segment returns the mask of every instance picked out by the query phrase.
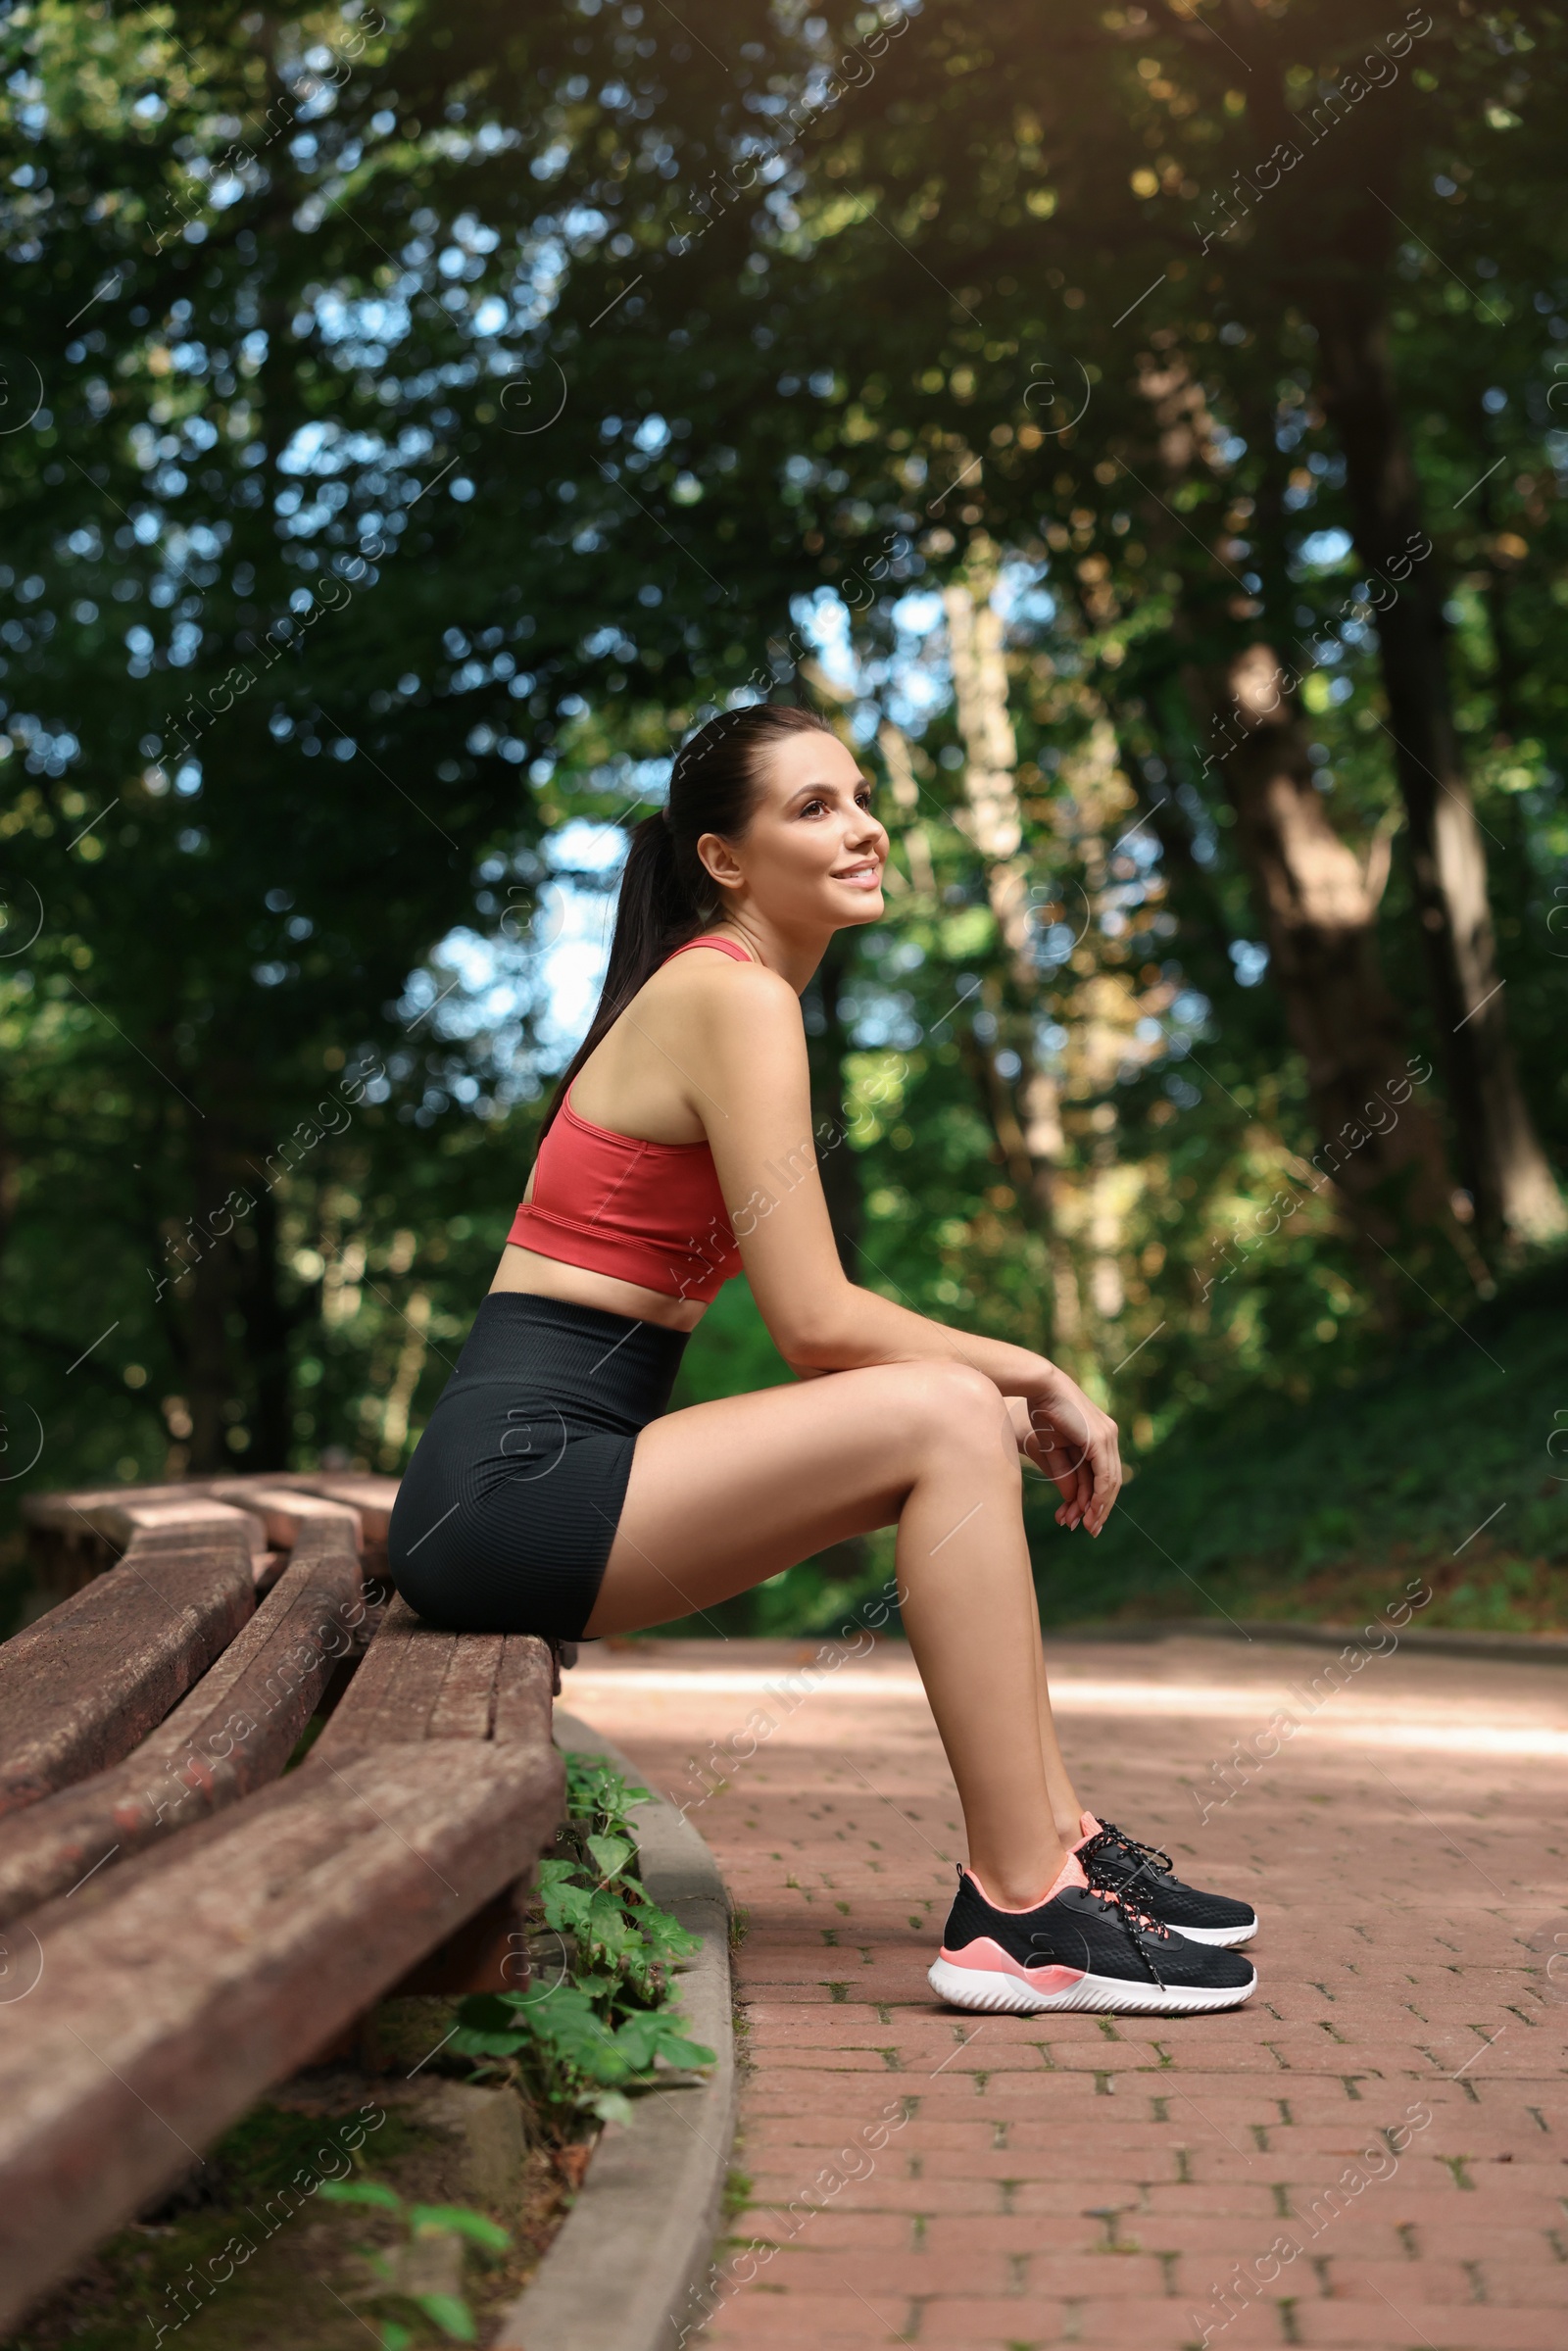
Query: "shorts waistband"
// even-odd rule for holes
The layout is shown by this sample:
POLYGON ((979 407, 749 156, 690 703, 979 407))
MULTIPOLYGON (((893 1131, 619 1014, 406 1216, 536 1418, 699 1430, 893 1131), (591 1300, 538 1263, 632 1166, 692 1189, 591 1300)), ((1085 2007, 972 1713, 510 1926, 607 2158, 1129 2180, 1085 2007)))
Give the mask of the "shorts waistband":
POLYGON ((444 1395, 496 1385, 613 1424, 642 1423, 664 1412, 690 1336, 651 1322, 530 1293, 494 1291, 482 1300, 444 1395))

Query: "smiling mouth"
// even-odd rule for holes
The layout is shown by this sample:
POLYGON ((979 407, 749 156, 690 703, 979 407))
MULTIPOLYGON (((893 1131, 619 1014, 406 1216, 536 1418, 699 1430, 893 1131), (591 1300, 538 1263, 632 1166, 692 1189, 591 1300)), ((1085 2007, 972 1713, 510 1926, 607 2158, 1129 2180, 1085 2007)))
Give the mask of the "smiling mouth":
POLYGON ((868 860, 847 869, 835 872, 832 878, 858 882, 873 882, 879 879, 880 867, 876 861, 868 860))

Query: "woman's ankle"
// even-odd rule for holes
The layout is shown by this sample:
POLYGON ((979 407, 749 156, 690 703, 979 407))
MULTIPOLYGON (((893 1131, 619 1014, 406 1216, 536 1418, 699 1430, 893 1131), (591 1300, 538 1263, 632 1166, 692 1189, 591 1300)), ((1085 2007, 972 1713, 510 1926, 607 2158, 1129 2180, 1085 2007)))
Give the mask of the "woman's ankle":
POLYGON ((984 1897, 993 1907, 1007 1911, 1024 1912, 1038 1907, 1051 1896, 1072 1858, 1064 1842, 1022 1863, 992 1857, 968 1863, 968 1873, 984 1897))

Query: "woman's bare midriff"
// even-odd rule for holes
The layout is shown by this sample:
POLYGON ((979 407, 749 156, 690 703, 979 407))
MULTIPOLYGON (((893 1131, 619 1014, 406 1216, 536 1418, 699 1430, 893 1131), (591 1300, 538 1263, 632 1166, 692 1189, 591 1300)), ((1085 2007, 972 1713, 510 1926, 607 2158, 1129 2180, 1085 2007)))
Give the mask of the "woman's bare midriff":
POLYGON ((490 1291, 530 1293, 650 1322, 684 1334, 693 1331, 707 1310, 706 1302, 681 1298, 547 1257, 509 1243, 505 1248, 490 1291))

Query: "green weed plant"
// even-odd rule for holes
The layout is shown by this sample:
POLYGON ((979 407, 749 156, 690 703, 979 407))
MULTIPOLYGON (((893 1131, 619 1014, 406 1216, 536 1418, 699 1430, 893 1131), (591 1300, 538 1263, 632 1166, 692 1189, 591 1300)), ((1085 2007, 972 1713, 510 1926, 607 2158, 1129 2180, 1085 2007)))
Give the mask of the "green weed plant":
POLYGON ((478 2079, 498 2074, 514 2080, 531 2103, 572 2118, 630 2121, 632 2095, 661 2082, 665 2068, 686 2071, 712 2065, 716 2053, 692 2039, 672 1992, 676 1968, 698 1948, 698 1939, 650 1900, 637 1873, 630 1812, 651 1799, 601 1756, 567 1755, 567 1820, 555 1854, 540 1864, 534 1923, 553 1959, 543 1978, 513 1993, 471 1995, 462 2002, 452 2051, 478 2061, 478 2079))

